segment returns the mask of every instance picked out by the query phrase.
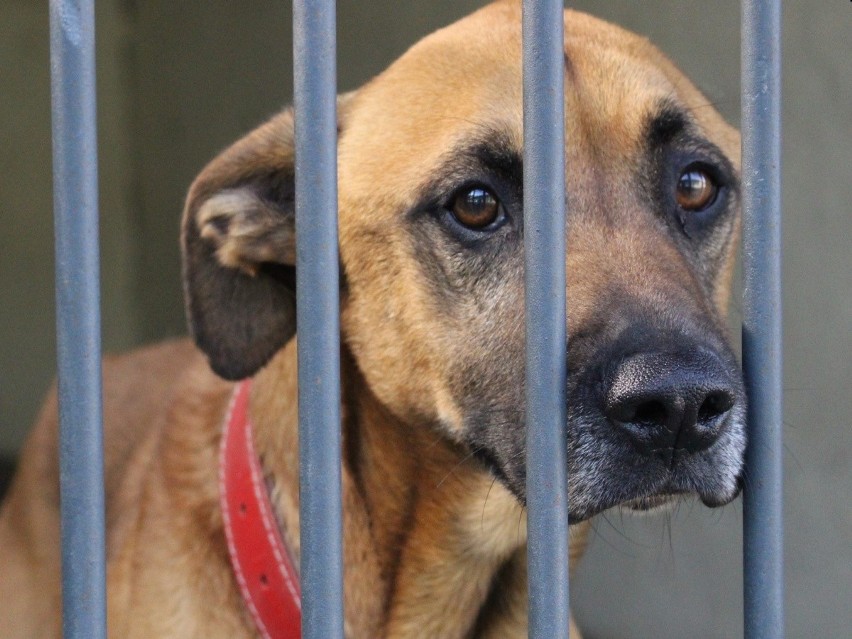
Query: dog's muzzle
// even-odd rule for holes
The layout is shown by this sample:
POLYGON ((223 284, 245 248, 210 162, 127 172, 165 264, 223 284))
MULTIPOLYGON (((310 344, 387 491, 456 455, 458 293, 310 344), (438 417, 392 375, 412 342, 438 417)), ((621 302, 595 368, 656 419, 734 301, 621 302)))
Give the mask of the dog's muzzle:
POLYGON ((735 358, 723 340, 697 338, 681 333, 649 331, 621 336, 586 360, 588 365, 569 375, 569 478, 572 521, 578 521, 620 504, 639 510, 653 509, 680 495, 697 495, 706 505, 717 506, 730 502, 739 492, 745 442, 744 418, 746 401, 741 375, 735 358))

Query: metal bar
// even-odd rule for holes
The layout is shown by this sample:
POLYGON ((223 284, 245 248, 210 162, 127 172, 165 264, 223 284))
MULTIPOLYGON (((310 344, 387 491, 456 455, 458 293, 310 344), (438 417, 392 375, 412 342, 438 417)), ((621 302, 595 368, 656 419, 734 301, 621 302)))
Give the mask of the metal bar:
POLYGON ((744 626, 746 639, 782 639, 784 635, 782 443, 782 413, 781 166, 781 0, 744 0, 742 4, 742 93, 744 249, 743 358, 744 371, 749 400, 749 442, 746 457, 746 479, 744 493, 744 626))
POLYGON ((61 519, 63 636, 67 639, 96 639, 106 637, 106 612, 102 405, 98 221, 97 142, 95 81, 94 0, 51 0, 50 5, 56 279, 61 519))
POLYGON ((298 335, 302 619, 302 638, 325 639, 343 636, 343 591, 340 406, 339 280, 337 214, 336 31, 335 3, 331 0, 295 0, 293 7, 294 46, 294 95, 296 138, 297 317, 298 335))
POLYGON ((530 637, 555 639, 569 636, 569 538, 567 490, 566 393, 566 292, 565 267, 566 243, 565 210, 564 55, 562 0, 523 0, 524 175, 524 236, 525 260, 527 480, 529 597, 530 637))

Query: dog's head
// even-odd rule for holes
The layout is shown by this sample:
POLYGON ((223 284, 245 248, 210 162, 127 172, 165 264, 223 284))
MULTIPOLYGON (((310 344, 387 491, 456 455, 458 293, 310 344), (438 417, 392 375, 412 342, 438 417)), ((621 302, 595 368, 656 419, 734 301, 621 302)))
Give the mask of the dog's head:
MULTIPOLYGON (((744 393, 737 363, 725 336, 724 321, 739 223, 738 136, 679 71, 644 39, 593 18, 570 11, 565 14, 568 356, 568 428, 571 520, 578 521, 619 503, 647 508, 676 493, 696 493, 708 504, 724 504, 736 495, 744 446, 744 393)), ((371 83, 339 100, 339 213, 343 339, 373 393, 397 418, 414 427, 434 427, 471 450, 522 502, 525 496, 524 343, 521 42, 519 9, 512 3, 497 3, 423 40, 371 83)), ((293 121, 286 111, 227 150, 203 171, 190 191, 183 226, 185 279, 190 326, 217 373, 232 379, 253 375, 294 335, 293 121)))

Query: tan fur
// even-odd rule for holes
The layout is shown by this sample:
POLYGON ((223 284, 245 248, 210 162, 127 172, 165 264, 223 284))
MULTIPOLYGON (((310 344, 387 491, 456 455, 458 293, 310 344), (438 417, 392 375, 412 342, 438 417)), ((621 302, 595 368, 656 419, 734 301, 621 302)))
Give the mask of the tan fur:
MULTIPOLYGON (((514 3, 497 3, 418 43, 387 71, 341 103, 342 132, 339 145, 340 251, 348 284, 343 303, 345 588, 347 636, 407 638, 526 637, 525 513, 515 498, 457 440, 463 412, 454 397, 447 353, 466 349, 449 340, 450 327, 425 294, 410 245, 389 216, 414 204, 414 186, 425 183, 446 152, 485 124, 501 129, 522 146, 520 22, 514 3)), ((255 636, 229 568, 217 492, 217 452, 224 409, 233 385, 213 375, 203 356, 187 342, 175 342, 107 361, 105 366, 110 634, 116 638, 234 638, 255 636)), ((671 98, 690 109, 698 126, 735 159, 739 139, 677 69, 644 39, 590 17, 566 11, 568 181, 577 210, 631 208, 637 202, 618 176, 636 158, 638 132, 659 98, 671 98)), ((21 469, 0 515, 0 630, 7 639, 59 637, 58 540, 55 397, 51 394, 21 459, 21 469)), ((208 166, 193 186, 188 205, 203 240, 213 243, 220 262, 256 278, 259 262, 293 263, 292 236, 279 236, 263 201, 227 189, 237 178, 292 165, 292 122, 285 113, 258 129, 208 166), (238 231, 223 233, 216 221, 241 209, 238 231)), ((567 262, 571 319, 581 325, 592 316, 601 289, 616 281, 651 296, 675 279, 687 304, 697 283, 650 254, 641 223, 602 227, 599 219, 577 217, 567 262)), ((295 339, 291 339, 255 377, 250 404, 257 449, 270 477, 286 543, 299 555, 295 339)), ((717 311, 726 309, 731 258, 714 291, 717 311)), ((583 552, 586 523, 572 530, 572 563, 583 552)), ((510 291, 493 304, 515 304, 521 291, 510 291)))

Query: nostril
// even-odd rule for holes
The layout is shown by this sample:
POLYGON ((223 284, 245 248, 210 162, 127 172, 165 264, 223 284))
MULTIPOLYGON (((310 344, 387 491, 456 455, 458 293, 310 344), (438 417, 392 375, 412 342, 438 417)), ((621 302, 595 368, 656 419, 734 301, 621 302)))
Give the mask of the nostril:
POLYGON ((643 425, 666 425, 669 412, 666 406, 663 402, 655 400, 651 400, 640 403, 634 407, 632 419, 626 420, 643 425))
POLYGON ((715 391, 707 394, 700 407, 697 414, 697 422, 700 424, 705 424, 713 421, 730 411, 734 404, 734 398, 730 393, 723 391, 715 391))
POLYGON ((664 400, 656 398, 648 399, 629 399, 623 401, 611 403, 607 408, 606 415, 614 422, 622 424, 630 424, 645 427, 665 426, 675 410, 667 404, 664 400))

